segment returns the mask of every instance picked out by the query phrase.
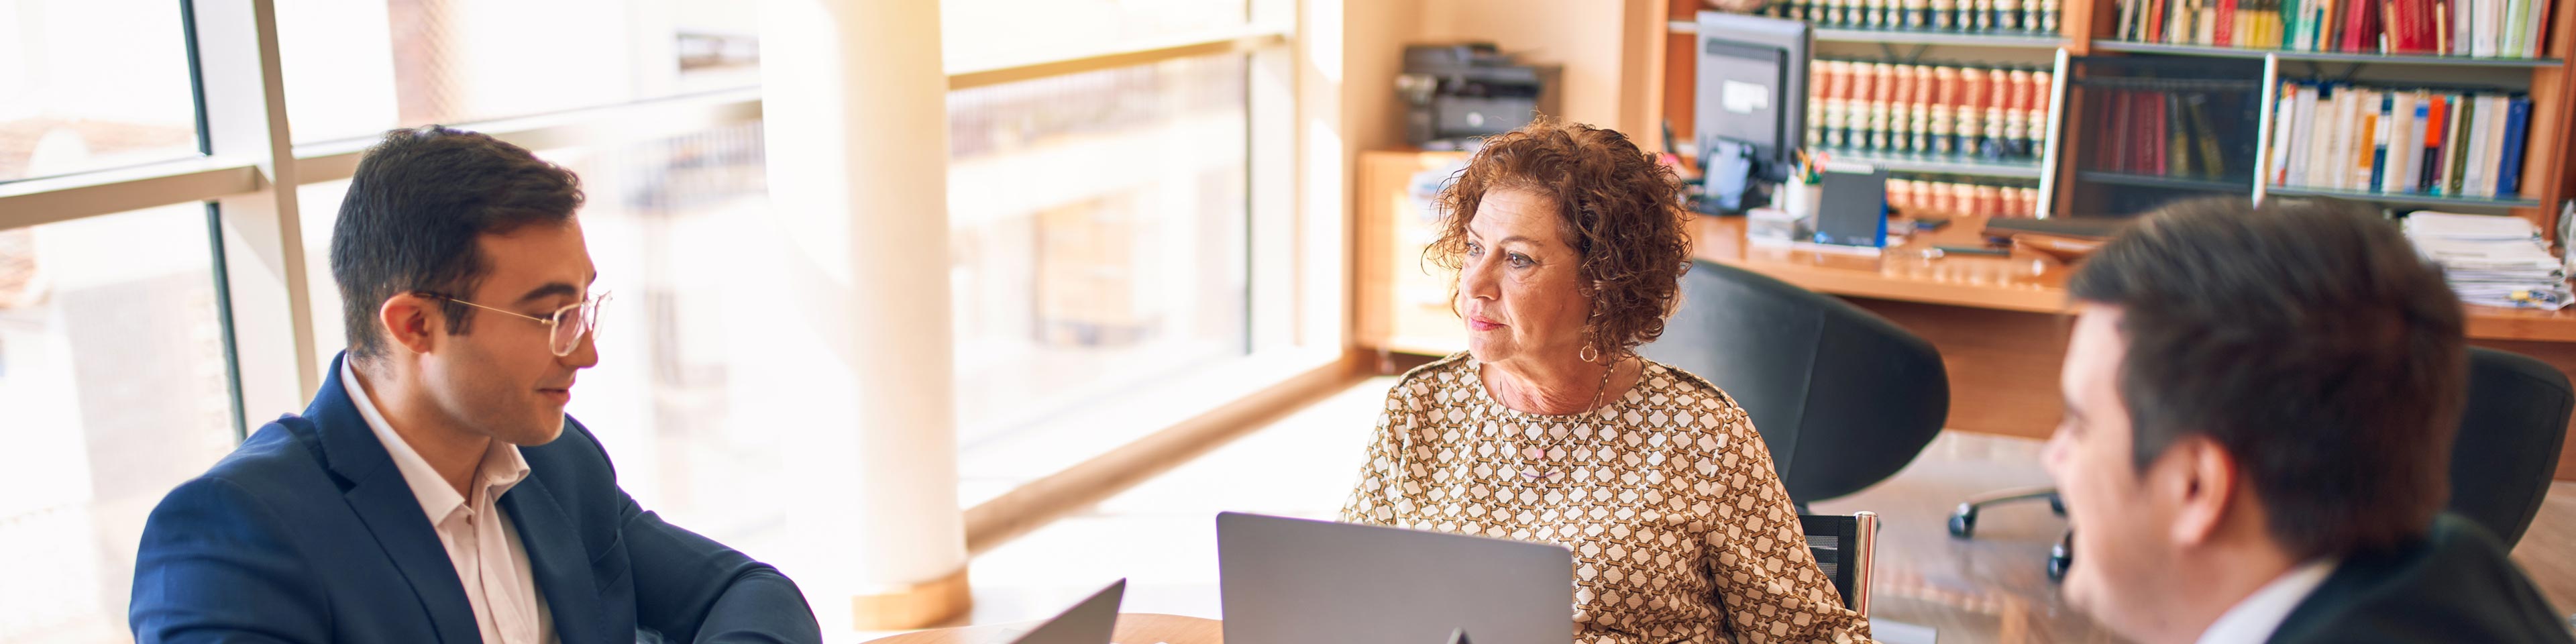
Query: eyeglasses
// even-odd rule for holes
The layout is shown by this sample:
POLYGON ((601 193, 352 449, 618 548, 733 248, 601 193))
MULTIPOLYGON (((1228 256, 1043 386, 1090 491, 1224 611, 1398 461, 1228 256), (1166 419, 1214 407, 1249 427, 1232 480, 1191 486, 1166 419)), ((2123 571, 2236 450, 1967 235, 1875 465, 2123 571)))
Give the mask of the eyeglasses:
POLYGON ((449 301, 528 320, 550 327, 550 349, 555 357, 568 356, 577 348, 582 337, 596 331, 599 309, 612 298, 609 294, 603 293, 586 300, 559 308, 542 318, 479 304, 444 294, 423 291, 414 294, 424 297, 449 301))

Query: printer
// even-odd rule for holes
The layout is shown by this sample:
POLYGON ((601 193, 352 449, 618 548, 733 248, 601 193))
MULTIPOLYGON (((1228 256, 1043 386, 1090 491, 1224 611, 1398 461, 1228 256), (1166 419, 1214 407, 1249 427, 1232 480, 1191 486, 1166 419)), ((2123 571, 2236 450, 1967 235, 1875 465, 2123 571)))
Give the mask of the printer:
POLYGON ((1397 80, 1397 89, 1406 107, 1406 135, 1409 144, 1426 149, 1445 150, 1468 149, 1477 138, 1510 131, 1531 122, 1539 113, 1554 111, 1554 93, 1549 91, 1562 68, 1522 64, 1487 42, 1442 45, 1409 45, 1404 50, 1403 69, 1397 80))

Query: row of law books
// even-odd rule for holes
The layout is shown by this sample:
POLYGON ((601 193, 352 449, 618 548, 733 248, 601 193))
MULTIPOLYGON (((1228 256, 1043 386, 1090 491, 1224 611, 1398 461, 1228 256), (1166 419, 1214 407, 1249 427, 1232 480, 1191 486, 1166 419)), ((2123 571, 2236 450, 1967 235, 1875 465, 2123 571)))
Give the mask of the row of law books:
POLYGON ((1836 149, 1998 160, 2036 159, 2045 141, 2051 73, 2043 68, 1984 65, 1912 64, 1850 60, 1816 60, 1810 67, 1807 144, 1811 149, 1836 149))
POLYGON ((1997 179, 1974 179, 1931 176, 1919 178, 1907 177, 1889 179, 1887 183, 1887 205, 1898 212, 1916 216, 1962 215, 1992 217, 2031 217, 2038 209, 2039 193, 2036 181, 1997 179))
POLYGON ((1784 0, 1769 5, 1758 11, 1759 15, 1805 21, 1821 27, 1835 28, 2044 35, 2056 35, 2061 11, 2061 0, 1784 0))
POLYGON ((2114 37, 2135 42, 2327 52, 2534 58, 2542 56, 2550 0, 2121 0, 2114 37))
POLYGON ((2277 120, 2272 135, 2271 182, 2276 185, 2400 194, 2404 193, 2471 198, 2513 197, 2519 192, 2532 104, 2527 95, 2498 91, 2467 91, 2377 86, 2303 80, 2282 82, 2276 90, 2277 120))
POLYGON ((2250 92, 2167 89, 2160 81, 2144 80, 2133 86, 2102 88, 2094 99, 2101 107, 2090 110, 2085 146, 2088 168, 2125 174, 2208 181, 2240 181, 2252 176, 2259 111, 2250 92))

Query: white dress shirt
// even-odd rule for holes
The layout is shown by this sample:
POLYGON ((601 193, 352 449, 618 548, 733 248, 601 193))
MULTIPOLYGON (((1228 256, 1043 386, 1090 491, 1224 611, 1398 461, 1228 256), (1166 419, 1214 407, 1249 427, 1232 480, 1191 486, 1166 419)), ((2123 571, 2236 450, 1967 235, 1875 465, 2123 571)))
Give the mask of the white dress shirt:
POLYGON ((2293 568, 2241 600, 2210 625, 2197 640, 2197 644, 2261 644, 2270 638, 2288 615, 2331 575, 2339 562, 2332 560, 2316 560, 2293 568))
POLYGON ((512 521, 496 504, 501 496, 531 473, 517 446, 492 440, 468 486, 473 498, 461 495, 392 429, 350 366, 344 365, 340 375, 344 387, 414 494, 447 553, 467 598, 485 644, 550 644, 556 641, 548 609, 535 587, 529 558, 512 521))

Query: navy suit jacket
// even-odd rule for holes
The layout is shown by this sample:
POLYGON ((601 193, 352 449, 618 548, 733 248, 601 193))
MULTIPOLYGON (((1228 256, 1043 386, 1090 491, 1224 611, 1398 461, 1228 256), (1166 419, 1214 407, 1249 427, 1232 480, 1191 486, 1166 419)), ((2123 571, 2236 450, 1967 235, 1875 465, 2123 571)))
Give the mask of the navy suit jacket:
MULTIPOLYGON (((175 488, 150 514, 137 554, 128 620, 138 642, 480 642, 480 632, 457 574, 414 494, 340 383, 339 360, 308 411, 269 422, 208 472, 175 488)), ((617 484, 610 461, 591 433, 568 416, 560 439, 521 450, 532 473, 500 498, 499 505, 515 524, 557 636, 565 644, 632 643, 643 628, 672 641, 820 642, 819 625, 797 586, 775 569, 642 510, 617 484)))

